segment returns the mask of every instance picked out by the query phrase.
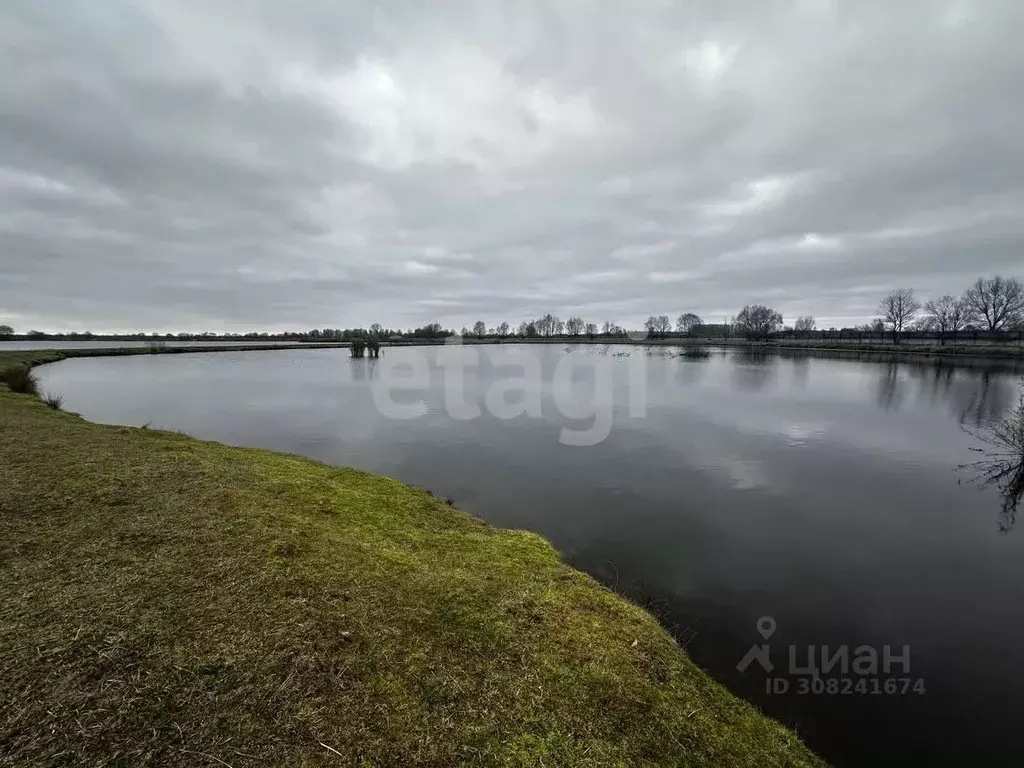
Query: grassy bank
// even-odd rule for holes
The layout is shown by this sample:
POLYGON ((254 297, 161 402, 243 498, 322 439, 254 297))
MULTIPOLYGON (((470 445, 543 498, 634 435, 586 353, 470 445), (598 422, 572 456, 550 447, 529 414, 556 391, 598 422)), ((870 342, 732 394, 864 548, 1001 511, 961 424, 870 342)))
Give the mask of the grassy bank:
POLYGON ((1024 347, 1017 344, 951 344, 943 345, 906 342, 899 344, 865 344, 841 342, 832 343, 770 342, 737 342, 737 346, 784 350, 800 350, 826 352, 882 354, 894 356, 960 357, 996 359, 1024 360, 1024 347))
MULTIPOLYGON (((554 549, 536 534, 495 529, 398 481, 265 451, 233 448, 172 433, 92 424, 0 386, 0 764, 7 765, 487 765, 819 766, 791 732, 736 699, 699 670, 651 616, 562 563, 554 549)), ((0 359, 0 366, 24 363, 25 355, 0 359)))
POLYGON ((1024 360, 1024 347, 1017 344, 949 344, 945 345, 905 342, 898 344, 864 344, 853 342, 762 341, 739 339, 664 339, 621 342, 657 346, 676 346, 725 347, 741 349, 843 353, 864 353, 906 357, 962 357, 996 359, 1024 360))

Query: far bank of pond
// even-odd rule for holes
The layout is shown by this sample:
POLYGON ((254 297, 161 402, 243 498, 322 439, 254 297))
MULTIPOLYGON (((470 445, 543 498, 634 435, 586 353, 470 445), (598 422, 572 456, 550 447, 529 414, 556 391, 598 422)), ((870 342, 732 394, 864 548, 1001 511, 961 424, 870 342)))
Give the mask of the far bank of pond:
MULTIPOLYGON (((479 337, 467 336, 448 339, 393 339, 380 341, 383 347, 435 346, 455 342, 468 345, 519 345, 523 344, 578 345, 610 344, 648 347, 693 348, 737 348, 757 350, 814 352, 841 355, 879 355, 894 359, 939 358, 949 360, 1007 360, 1024 362, 1024 340, 998 343, 985 341, 972 342, 955 340, 942 344, 932 341, 906 340, 898 344, 887 342, 864 342, 854 337, 847 339, 795 339, 763 341, 731 338, 649 338, 645 336, 629 337, 479 337)), ((124 340, 96 340, 72 342, 59 340, 28 341, 0 341, 0 354, 15 351, 62 349, 66 352, 78 350, 133 349, 182 351, 235 350, 265 350, 348 346, 350 342, 262 342, 200 341, 196 342, 124 340)))

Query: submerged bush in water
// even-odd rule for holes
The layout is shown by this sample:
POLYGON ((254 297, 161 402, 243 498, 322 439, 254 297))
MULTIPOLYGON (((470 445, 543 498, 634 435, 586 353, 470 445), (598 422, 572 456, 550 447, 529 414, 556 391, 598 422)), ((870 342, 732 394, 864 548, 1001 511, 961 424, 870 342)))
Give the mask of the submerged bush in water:
POLYGON ((690 346, 684 348, 682 352, 682 357, 689 359, 707 359, 711 357, 711 353, 708 348, 699 346, 690 346))
POLYGON ((370 358, 378 358, 380 350, 380 341, 376 338, 372 337, 367 339, 361 338, 354 338, 351 342, 350 353, 353 358, 362 358, 368 355, 370 358))
POLYGON ((1008 531, 1013 527, 1019 502, 1024 492, 1024 381, 1017 405, 1006 418, 982 432, 966 431, 982 443, 984 447, 977 447, 970 449, 983 455, 982 459, 958 468, 972 471, 976 474, 972 481, 985 487, 995 485, 1003 496, 1003 506, 1000 524, 1001 530, 1008 531))

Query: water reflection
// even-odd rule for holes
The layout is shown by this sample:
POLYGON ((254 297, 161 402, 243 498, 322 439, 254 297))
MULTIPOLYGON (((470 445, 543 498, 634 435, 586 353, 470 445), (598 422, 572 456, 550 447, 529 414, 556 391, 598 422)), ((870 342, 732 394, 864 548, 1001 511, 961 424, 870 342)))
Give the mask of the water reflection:
MULTIPOLYGON (((809 386, 811 363, 815 360, 841 360, 853 363, 870 362, 879 373, 875 399, 879 409, 895 411, 918 399, 932 405, 944 404, 960 424, 978 429, 995 423, 1004 417, 1012 406, 1017 387, 1014 378, 1005 374, 1021 372, 1021 361, 951 358, 915 360, 889 354, 830 351, 778 350, 751 348, 726 351, 732 362, 731 382, 735 390, 747 392, 757 392, 777 383, 776 368, 785 361, 792 370, 791 384, 795 389, 804 390, 809 386)), ((676 377, 685 382, 697 381, 702 375, 694 368, 676 377)))
POLYGON ((906 402, 911 387, 915 388, 923 401, 933 405, 945 403, 960 425, 977 429, 999 422, 1011 408, 1016 387, 1010 378, 1000 373, 985 369, 966 369, 943 362, 921 362, 891 361, 880 366, 880 374, 877 385, 877 405, 884 410, 898 411, 906 402))
POLYGON ((809 380, 810 364, 810 359, 806 357, 797 357, 792 360, 793 372, 792 382, 799 389, 804 390, 807 388, 809 380))
POLYGON ((950 390, 956 380, 955 367, 936 363, 931 366, 930 376, 922 375, 922 390, 927 392, 929 402, 935 404, 948 398, 950 390))
POLYGON ((901 387, 900 366, 899 362, 891 362, 883 367, 883 372, 879 380, 877 401, 880 408, 887 410, 898 410, 903 400, 901 387))
POLYGON ((675 380, 679 383, 688 386, 692 386, 698 384, 704 377, 707 370, 706 361, 695 359, 685 359, 682 363, 676 370, 675 375, 675 380))
POLYGON ((939 361, 925 364, 904 364, 911 377, 919 381, 921 391, 927 394, 930 402, 947 401, 950 409, 960 424, 978 429, 997 422, 1004 417, 1012 406, 1015 387, 1010 378, 988 369, 963 369, 939 361))
POLYGON ((734 387, 738 390, 748 392, 759 392, 774 380, 779 357, 763 349, 752 348, 738 350, 734 356, 735 365, 732 372, 732 379, 734 387))
POLYGON ((361 382, 374 381, 378 380, 377 360, 372 358, 364 359, 352 359, 352 376, 353 380, 361 382))
POLYGON ((1013 391, 1005 377, 994 377, 989 371, 983 371, 970 383, 974 386, 964 386, 965 382, 957 382, 958 386, 954 387, 954 395, 960 423, 977 428, 997 422, 1004 417, 1012 404, 1013 391))

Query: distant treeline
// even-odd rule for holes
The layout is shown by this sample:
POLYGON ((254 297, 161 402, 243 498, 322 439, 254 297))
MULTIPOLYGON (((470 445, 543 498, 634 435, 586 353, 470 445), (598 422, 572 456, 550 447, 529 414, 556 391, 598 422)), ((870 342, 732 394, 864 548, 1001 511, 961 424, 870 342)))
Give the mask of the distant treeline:
POLYGON ((404 340, 440 340, 456 335, 478 338, 616 339, 630 336, 657 339, 685 338, 743 338, 760 341, 776 338, 868 338, 887 336, 893 343, 916 337, 944 340, 1001 341, 1019 339, 1024 331, 1024 285, 1017 279, 999 276, 978 279, 958 297, 944 295, 920 303, 911 288, 896 289, 883 296, 878 306, 878 316, 870 323, 852 328, 818 330, 814 316, 801 316, 788 326, 779 311, 764 305, 747 305, 735 316, 720 324, 705 323, 699 315, 686 311, 673 322, 668 315, 650 315, 641 331, 628 331, 610 320, 598 325, 575 315, 564 321, 550 312, 537 319, 523 321, 514 329, 507 321, 491 327, 481 320, 457 332, 434 323, 408 330, 389 329, 376 322, 367 328, 341 329, 324 328, 298 332, 225 334, 205 333, 96 335, 89 332, 49 334, 33 330, 19 337, 10 326, 0 325, 0 339, 23 338, 29 340, 89 340, 96 339, 150 341, 284 341, 351 342, 355 340, 397 341, 404 340))
POLYGON ((442 339, 454 334, 454 331, 443 330, 440 325, 436 324, 406 331, 392 330, 375 325, 370 328, 340 329, 312 329, 307 331, 227 333, 204 332, 198 333, 166 333, 96 334, 88 331, 80 332, 50 333, 34 330, 19 335, 9 326, 0 325, 0 339, 89 341, 93 340, 166 342, 171 341, 236 341, 240 343, 255 341, 280 342, 299 342, 306 341, 329 342, 350 342, 356 339, 386 339, 391 338, 442 339))

